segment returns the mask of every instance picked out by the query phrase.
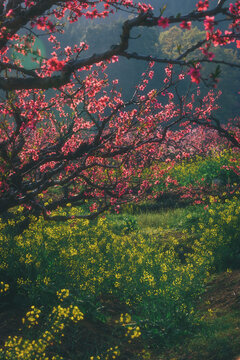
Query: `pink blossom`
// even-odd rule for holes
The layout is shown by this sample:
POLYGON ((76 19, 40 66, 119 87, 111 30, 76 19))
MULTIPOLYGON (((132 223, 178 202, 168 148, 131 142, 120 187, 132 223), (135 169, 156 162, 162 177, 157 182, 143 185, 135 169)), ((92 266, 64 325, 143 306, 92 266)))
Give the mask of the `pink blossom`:
POLYGON ((180 23, 180 27, 183 29, 185 29, 190 30, 191 28, 191 22, 189 21, 190 22, 184 21, 180 23))
POLYGON ((158 19, 158 26, 162 27, 163 28, 167 28, 169 25, 169 20, 168 18, 160 17, 160 19, 158 19))
POLYGON ((119 60, 118 56, 114 56, 111 58, 112 62, 113 63, 120 61, 119 60))
POLYGON ((49 67, 49 70, 54 71, 58 71, 62 70, 62 69, 64 66, 65 62, 63 61, 59 61, 55 55, 54 57, 48 60, 47 63, 49 67))
POLYGON ((208 0, 202 1, 200 0, 196 5, 198 11, 200 12, 205 11, 207 10, 209 6, 209 2, 208 0))
POLYGON ((149 78, 152 79, 154 75, 154 71, 149 71, 149 78))
POLYGON ((11 9, 7 12, 6 17, 11 17, 13 14, 13 9, 11 9))
POLYGON ((34 5, 34 1, 29 0, 25 0, 25 5, 26 7, 30 7, 34 5))
POLYGON ((215 56, 216 55, 212 52, 208 52, 208 50, 203 48, 200 48, 201 52, 202 50, 203 55, 207 57, 208 60, 212 61, 215 56))
POLYGON ((214 16, 212 17, 206 16, 205 20, 204 21, 204 26, 206 31, 208 31, 213 32, 214 28, 214 18, 215 20, 214 16))
POLYGON ((196 68, 191 68, 188 73, 188 75, 192 76, 191 77, 191 81, 196 83, 197 84, 201 83, 200 82, 200 71, 198 67, 198 69, 196 68))

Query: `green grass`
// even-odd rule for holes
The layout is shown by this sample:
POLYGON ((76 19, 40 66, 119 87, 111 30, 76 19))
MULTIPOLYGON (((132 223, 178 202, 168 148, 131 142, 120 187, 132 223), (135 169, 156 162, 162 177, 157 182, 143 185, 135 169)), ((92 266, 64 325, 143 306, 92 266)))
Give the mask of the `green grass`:
POLYGON ((191 207, 185 208, 179 208, 166 210, 158 212, 148 212, 137 215, 137 222, 141 229, 148 228, 159 228, 168 229, 166 228, 177 229, 182 228, 186 222, 187 216, 189 213, 193 213, 197 216, 199 210, 195 208, 191 207))

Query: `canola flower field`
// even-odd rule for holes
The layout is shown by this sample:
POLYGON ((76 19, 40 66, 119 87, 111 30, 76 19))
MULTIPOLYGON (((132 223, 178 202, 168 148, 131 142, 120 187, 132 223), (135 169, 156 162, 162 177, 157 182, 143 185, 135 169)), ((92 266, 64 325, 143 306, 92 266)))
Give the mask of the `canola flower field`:
MULTIPOLYGON (((240 308, 236 308, 234 313, 224 314, 225 318, 217 319, 210 306, 202 310, 201 303, 209 283, 217 274, 237 272, 240 265, 240 205, 239 194, 237 190, 230 199, 223 193, 219 196, 207 196, 203 204, 152 214, 108 214, 92 222, 85 220, 70 220, 62 223, 46 222, 41 218, 32 218, 28 229, 18 234, 18 224, 22 217, 22 207, 16 209, 11 220, 2 219, 0 223, 0 277, 1 317, 7 314, 8 320, 0 333, 0 359, 40 359, 44 360, 67 359, 160 359, 164 360, 196 359, 231 360, 240 354, 240 334, 238 321, 240 308), (199 351, 195 354, 191 349, 191 339, 199 339, 199 351), (214 345, 203 342, 203 336, 209 332, 214 345), (183 343, 189 344, 189 353, 182 354, 188 348, 178 350, 183 343), (207 347, 210 352, 204 355, 200 352, 207 347), (234 335, 235 341, 225 339, 234 335)), ((82 210, 69 206, 66 211, 70 216, 78 213, 82 210)))

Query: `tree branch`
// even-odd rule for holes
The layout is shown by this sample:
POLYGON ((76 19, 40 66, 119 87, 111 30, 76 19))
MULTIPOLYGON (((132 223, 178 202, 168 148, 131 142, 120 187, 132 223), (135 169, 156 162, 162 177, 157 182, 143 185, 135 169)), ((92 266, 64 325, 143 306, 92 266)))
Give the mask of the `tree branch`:
MULTIPOLYGON (((99 54, 95 54, 87 58, 78 60, 71 60, 65 65, 60 75, 50 76, 42 78, 32 78, 20 79, 13 77, 6 79, 0 76, 0 88, 4 90, 38 89, 58 88, 68 83, 73 72, 84 67, 93 65, 102 61, 108 60, 115 56, 121 56, 138 58, 136 54, 129 54, 125 52, 128 48, 131 30, 135 27, 143 26, 144 27, 150 27, 157 26, 159 17, 154 17, 149 13, 143 13, 130 20, 126 20, 123 24, 119 44, 113 46, 105 52, 99 54)), ((27 23, 29 19, 35 16, 41 15, 53 5, 57 3, 61 3, 61 1, 47 0, 49 1, 42 1, 37 5, 24 12, 23 20, 20 16, 10 21, 7 21, 6 26, 14 33, 27 23)), ((169 24, 179 23, 183 21, 197 21, 201 20, 207 16, 211 16, 219 14, 227 14, 229 9, 222 7, 225 1, 221 1, 214 9, 202 12, 193 11, 187 15, 178 17, 169 17, 169 24)), ((162 59, 158 59, 158 62, 165 63, 171 63, 185 66, 189 63, 179 62, 180 59, 176 60, 162 59)), ((152 60, 150 56, 146 56, 144 57, 139 55, 142 60, 150 61, 152 60)), ((0 48, 5 45, 2 40, 0 43, 0 48)))

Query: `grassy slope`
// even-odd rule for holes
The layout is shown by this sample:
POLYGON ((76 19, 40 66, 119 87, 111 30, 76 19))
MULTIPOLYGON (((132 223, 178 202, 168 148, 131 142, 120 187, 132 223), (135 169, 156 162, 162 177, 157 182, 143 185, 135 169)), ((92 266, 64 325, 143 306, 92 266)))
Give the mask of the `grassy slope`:
MULTIPOLYGON (((240 360, 240 270, 228 271, 212 275, 211 280, 207 285, 205 293, 199 301, 199 316, 201 323, 200 329, 190 338, 186 338, 185 343, 176 346, 160 355, 156 354, 149 358, 161 360, 240 360)), ((188 214, 191 213, 192 217, 197 219, 201 215, 202 207, 188 207, 186 208, 179 208, 162 212, 149 212, 143 213, 137 216, 137 221, 142 231, 148 233, 157 232, 159 228, 165 229, 165 233, 164 240, 168 241, 173 236, 177 237, 187 225, 188 214)))

